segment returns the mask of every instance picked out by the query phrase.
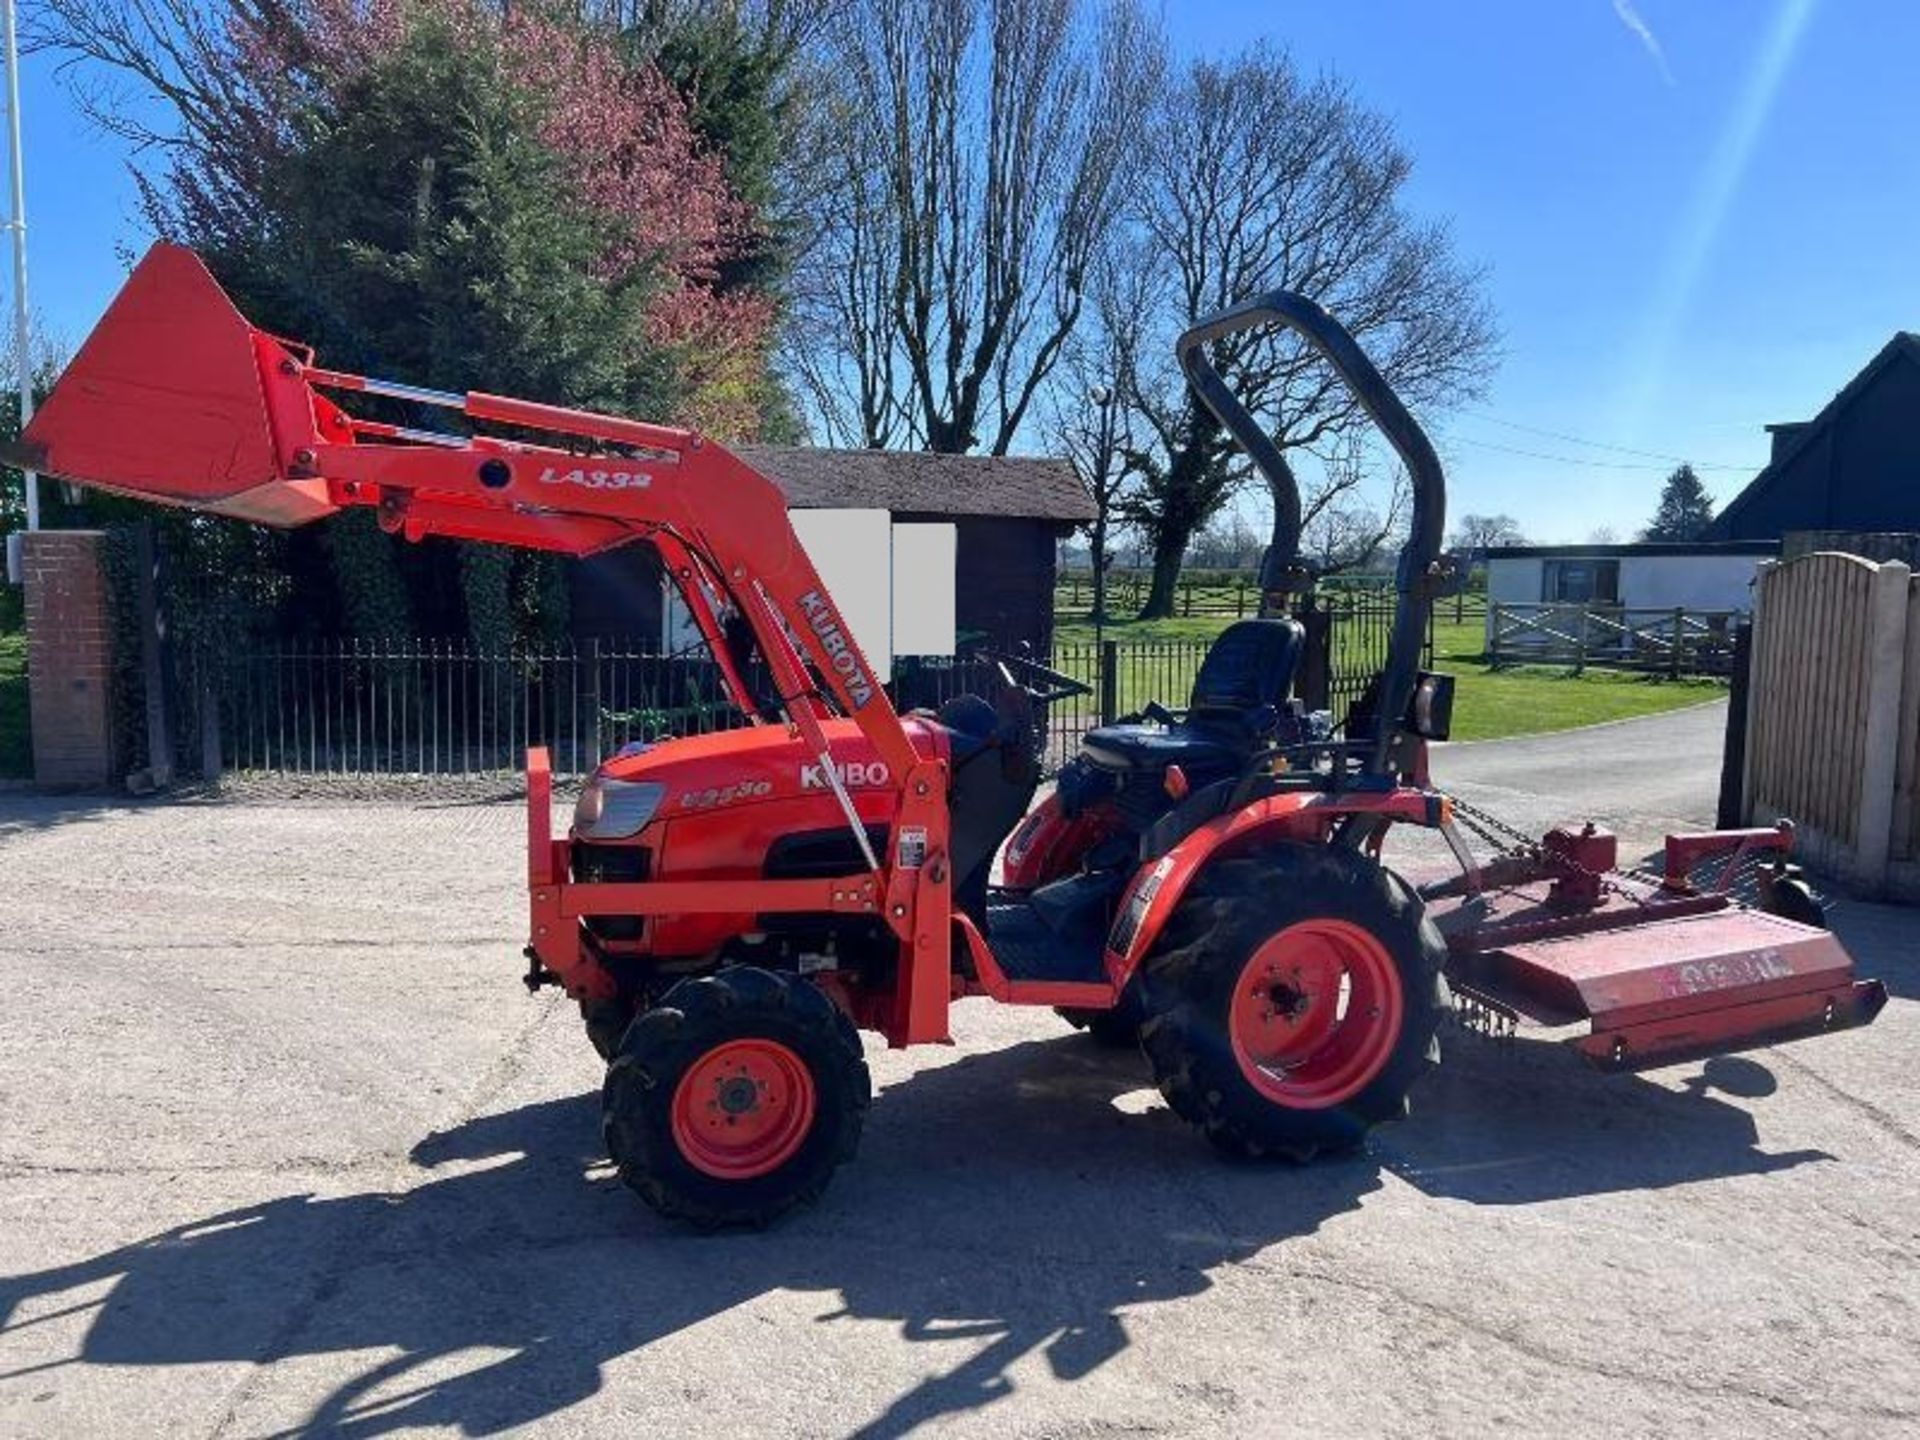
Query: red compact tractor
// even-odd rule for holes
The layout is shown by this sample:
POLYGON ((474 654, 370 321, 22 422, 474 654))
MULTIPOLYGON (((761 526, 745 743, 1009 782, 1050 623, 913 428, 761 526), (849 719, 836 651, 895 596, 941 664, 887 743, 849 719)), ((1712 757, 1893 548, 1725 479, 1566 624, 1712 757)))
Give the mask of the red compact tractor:
POLYGON ((956 999, 1055 1007, 1103 1037, 1138 1040, 1171 1107, 1227 1152, 1300 1158, 1357 1145, 1373 1125, 1403 1115, 1450 1006, 1493 1026, 1560 1031, 1600 1066, 1628 1068, 1868 1022, 1885 999, 1853 966, 1784 860, 1786 828, 1672 837, 1664 874, 1623 873, 1605 831, 1562 829, 1482 863, 1466 846, 1457 822, 1485 823, 1428 783, 1427 742, 1446 736, 1452 681, 1419 670, 1422 623, 1441 576, 1444 481, 1428 440, 1339 324, 1307 299, 1276 292, 1197 324, 1179 343, 1190 383, 1264 473, 1286 473, 1272 444, 1210 366, 1208 344, 1250 326, 1292 326, 1352 388, 1406 465, 1415 498, 1388 658, 1368 697, 1332 736, 1311 731, 1290 691, 1303 633, 1284 608, 1307 578, 1295 565, 1299 515, 1283 506, 1263 576, 1265 616, 1227 627, 1204 660, 1186 705, 1093 729, 1039 808, 1035 713, 1075 682, 1027 661, 1002 661, 999 694, 900 715, 796 538, 778 489, 725 448, 692 432, 480 393, 448 394, 322 369, 308 349, 249 327, 191 252, 160 245, 143 260, 28 429, 20 459, 75 482, 268 524, 293 525, 367 505, 387 530, 593 554, 634 540, 653 544, 682 593, 740 713, 740 729, 627 747, 587 778, 565 838, 551 834, 551 776, 543 751, 528 758, 529 987, 563 986, 605 1058, 604 1136, 624 1179, 659 1210, 704 1225, 764 1221, 819 1193, 856 1146, 871 1089, 858 1031, 875 1030, 893 1047, 945 1040, 956 999), (1461 873, 1423 893, 1381 862, 1382 843, 1395 825, 1446 836, 1461 873), (373 421, 342 407, 364 395, 463 416, 462 433, 373 421), (1731 877, 1758 872, 1758 905, 1734 899, 1731 877))

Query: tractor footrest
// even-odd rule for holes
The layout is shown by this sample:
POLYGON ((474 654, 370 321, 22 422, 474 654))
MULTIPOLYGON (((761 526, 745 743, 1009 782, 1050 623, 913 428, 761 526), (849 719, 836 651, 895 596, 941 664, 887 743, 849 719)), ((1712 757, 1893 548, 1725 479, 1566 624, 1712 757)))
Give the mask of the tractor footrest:
POLYGON ((1030 904, 1014 903, 988 905, 987 939, 1004 974, 1010 982, 1036 981, 1051 982, 1107 983, 1102 944, 1072 944, 1050 928, 1030 904))
POLYGON ((1077 941, 1057 933, 1029 903, 989 903, 985 955, 978 958, 987 990, 1006 1003, 1105 1008, 1115 1003, 1115 990, 1105 971, 1103 942, 1098 938, 1077 941))

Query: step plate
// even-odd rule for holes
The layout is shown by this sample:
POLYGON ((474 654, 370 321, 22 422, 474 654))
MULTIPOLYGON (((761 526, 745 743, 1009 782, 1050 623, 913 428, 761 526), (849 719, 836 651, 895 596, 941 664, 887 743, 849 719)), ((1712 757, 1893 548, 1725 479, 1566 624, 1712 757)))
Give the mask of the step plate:
POLYGON ((1075 946, 1057 936, 1028 904, 989 904, 986 938, 1007 981, 1017 984, 1023 982, 1107 984, 1103 946, 1098 940, 1092 946, 1075 946))

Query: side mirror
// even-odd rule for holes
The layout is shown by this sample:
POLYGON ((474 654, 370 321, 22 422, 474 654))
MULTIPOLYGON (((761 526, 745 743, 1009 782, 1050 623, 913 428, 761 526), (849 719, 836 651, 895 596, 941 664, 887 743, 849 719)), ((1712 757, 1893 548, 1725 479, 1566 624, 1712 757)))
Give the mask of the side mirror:
POLYGON ((1406 727, 1420 737, 1430 740, 1445 740, 1449 738, 1454 695, 1454 677, 1448 673, 1418 672, 1406 719, 1406 727))

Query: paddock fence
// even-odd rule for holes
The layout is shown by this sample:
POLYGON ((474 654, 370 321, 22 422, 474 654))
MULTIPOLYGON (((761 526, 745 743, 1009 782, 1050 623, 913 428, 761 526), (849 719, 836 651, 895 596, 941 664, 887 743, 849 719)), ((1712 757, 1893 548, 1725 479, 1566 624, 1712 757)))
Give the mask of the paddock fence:
POLYGON ((1732 668, 1734 631, 1744 617, 1741 612, 1567 604, 1495 602, 1488 606, 1486 622, 1486 655, 1490 664, 1535 664, 1563 666, 1579 671, 1589 667, 1647 672, 1672 676, 1727 676, 1732 668))

